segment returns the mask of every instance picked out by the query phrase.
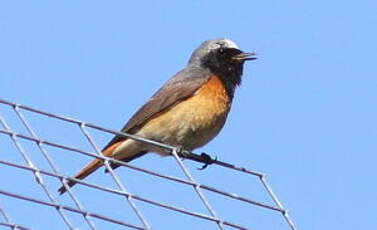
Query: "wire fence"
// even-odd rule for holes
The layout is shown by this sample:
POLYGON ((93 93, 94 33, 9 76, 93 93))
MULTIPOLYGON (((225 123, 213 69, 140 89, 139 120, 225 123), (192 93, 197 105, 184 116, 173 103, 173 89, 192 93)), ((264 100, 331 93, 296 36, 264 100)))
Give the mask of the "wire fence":
MULTIPOLYGON (((210 202, 212 195, 217 195, 215 200, 237 201, 248 208, 257 207, 261 210, 268 210, 281 214, 286 223, 285 229, 297 230, 288 213, 272 190, 263 173, 251 170, 214 159, 208 159, 206 155, 199 155, 187 152, 179 148, 125 133, 122 133, 78 120, 46 112, 26 106, 0 99, 0 125, 0 148, 11 153, 0 152, 0 170, 4 169, 2 182, 0 184, 0 225, 12 229, 34 229, 40 226, 50 226, 54 223, 54 229, 89 229, 93 230, 102 229, 169 229, 162 226, 161 219, 166 222, 164 215, 168 216, 172 213, 187 217, 191 225, 193 220, 200 220, 199 226, 209 229, 258 229, 252 225, 259 219, 253 217, 250 211, 250 220, 246 221, 233 220, 223 215, 217 214, 223 211, 216 208, 216 202, 210 202), (181 177, 119 161, 102 155, 97 143, 95 133, 119 135, 166 149, 170 152, 183 176, 181 177), (213 165, 222 171, 229 170, 234 178, 244 175, 256 178, 264 194, 269 197, 269 201, 259 201, 204 183, 200 183, 194 178, 193 174, 184 163, 186 159, 213 165), (59 169, 57 162, 64 160, 82 165, 82 161, 77 159, 80 155, 103 160, 107 173, 104 177, 111 178, 116 187, 101 183, 94 183, 89 180, 79 180, 66 175, 66 170, 59 169), (119 175, 110 167, 111 162, 118 164, 132 172, 150 176, 174 184, 165 188, 165 183, 148 192, 130 192, 132 187, 119 175), (53 140, 53 135, 49 129, 37 134, 38 124, 34 126, 30 120, 36 120, 40 122, 49 119, 59 121, 64 125, 75 126, 82 139, 72 145, 53 140), (191 203, 182 207, 169 201, 173 195, 168 195, 167 201, 161 201, 151 195, 176 189, 178 185, 184 186, 185 193, 179 194, 173 193, 175 197, 186 199, 186 195, 202 205, 191 203), (28 218, 21 218, 20 209, 26 203, 35 205, 29 206, 28 218), (60 183, 67 189, 67 196, 59 196, 56 190, 60 183), (72 189, 66 184, 70 180, 77 182, 77 188, 72 189), (59 151, 74 153, 68 158, 61 155, 59 151), (29 177, 17 176, 20 172, 27 173, 29 177), (7 119, 1 114, 4 110, 8 115, 7 119), (152 206, 159 209, 155 211, 149 210, 152 206), (2 143, 7 143, 8 147, 1 147, 2 143), (41 157, 35 160, 37 151, 41 157), (26 219, 37 219, 37 221, 26 221, 26 219), (91 147, 83 146, 83 141, 91 147), (113 201, 103 195, 111 196, 113 201), (16 222, 12 221, 12 216, 16 218, 16 222), (43 138, 47 134, 50 138, 43 138), (85 192, 80 190, 86 188, 85 192), (40 207, 49 208, 45 210, 40 207), (31 180, 30 175, 35 179, 31 180)), ((174 220, 180 220, 175 215, 174 220)), ((193 225, 186 228, 191 230, 193 225)), ((62 138, 69 138, 70 134, 62 138)))

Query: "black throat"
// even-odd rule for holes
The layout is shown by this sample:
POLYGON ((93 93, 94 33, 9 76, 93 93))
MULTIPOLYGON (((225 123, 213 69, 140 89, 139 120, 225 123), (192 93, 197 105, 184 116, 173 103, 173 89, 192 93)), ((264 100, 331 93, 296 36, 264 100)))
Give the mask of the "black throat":
POLYGON ((214 53, 207 56, 202 60, 202 66, 209 69, 211 73, 219 77, 227 90, 228 96, 232 99, 234 95, 235 89, 237 86, 241 84, 241 78, 243 71, 243 66, 244 62, 240 61, 232 60, 231 58, 233 55, 241 53, 241 51, 233 49, 223 54, 214 53))

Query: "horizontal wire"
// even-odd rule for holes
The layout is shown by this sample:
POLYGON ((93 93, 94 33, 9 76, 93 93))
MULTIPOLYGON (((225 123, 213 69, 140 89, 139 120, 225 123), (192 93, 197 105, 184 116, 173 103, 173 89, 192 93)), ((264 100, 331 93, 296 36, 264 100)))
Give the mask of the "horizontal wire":
MULTIPOLYGON (((142 223, 146 229, 151 229, 151 227, 146 219, 140 210, 134 202, 132 196, 125 196, 126 199, 128 203, 136 215, 142 223)), ((105 160, 103 163, 106 169, 109 173, 119 189, 127 194, 127 190, 124 184, 114 172, 110 165, 109 161, 105 160)), ((80 129, 98 155, 102 156, 104 155, 98 148, 92 139, 88 131, 86 130, 84 125, 80 125, 80 129)), ((68 185, 68 189, 70 189, 69 187, 68 185)))
MULTIPOLYGON (((35 138, 39 138, 38 137, 32 128, 27 121, 23 114, 18 107, 14 107, 13 109, 24 126, 30 135, 35 138)), ((47 150, 45 150, 41 144, 37 143, 38 148, 47 162, 51 169, 52 169, 54 173, 58 174, 59 172, 57 167, 48 153, 47 150)), ((68 191, 68 193, 70 197, 78 209, 82 210, 84 209, 82 205, 79 201, 78 199, 72 192, 68 191)), ((87 216, 83 215, 83 217, 91 230, 96 230, 96 228, 92 221, 87 218, 87 216)), ((64 184, 64 179, 60 181, 64 184)))
MULTIPOLYGON (((0 98, 0 103, 11 106, 11 107, 23 109, 32 112, 40 114, 46 116, 72 123, 86 126, 98 130, 120 136, 132 139, 144 143, 154 145, 154 146, 163 148, 167 150, 173 151, 175 147, 159 142, 144 138, 139 136, 113 130, 105 128, 100 126, 85 122, 75 119, 50 113, 32 108, 27 106, 14 103, 1 99, 0 98)), ((210 164, 213 164, 231 169, 241 172, 249 174, 260 177, 264 176, 262 173, 247 169, 243 167, 239 167, 228 163, 213 159, 210 164)), ((197 156, 196 160, 201 157, 199 156, 200 155, 193 154, 197 156)), ((196 159, 187 158, 191 160, 195 160, 196 159)))
MULTIPOLYGON (((45 171, 40 169, 39 173, 52 177, 60 179, 68 179, 76 182, 79 184, 99 190, 119 195, 125 196, 129 196, 137 200, 157 206, 167 209, 179 212, 184 214, 211 221, 216 222, 220 221, 219 219, 214 217, 195 212, 192 212, 185 209, 172 206, 148 199, 123 191, 104 187, 73 178, 67 177, 53 173, 45 171)), ((25 170, 33 171, 34 169, 27 166, 17 164, 6 161, 0 160, 0 164, 25 170)), ((223 221, 224 224, 238 229, 244 230, 249 229, 244 227, 240 226, 228 221, 223 221)))
POLYGON ((16 229, 25 230, 30 230, 32 229, 28 228, 15 224, 6 222, 0 222, 0 226, 5 226, 10 228, 14 230, 16 229))
POLYGON ((223 220, 222 220, 218 217, 216 213, 200 189, 199 184, 197 183, 184 165, 181 159, 178 155, 178 152, 176 147, 172 152, 173 155, 177 163, 185 175, 187 179, 191 182, 195 184, 193 187, 195 191, 204 205, 211 215, 212 217, 220 219, 218 220, 220 221, 216 222, 217 226, 220 230, 223 230, 223 220))
POLYGON ((126 223, 122 221, 107 217, 99 214, 88 212, 83 211, 79 209, 64 205, 60 205, 50 202, 45 201, 38 199, 25 196, 11 192, 3 191, 5 190, 0 189, 0 194, 18 199, 19 199, 47 206, 53 207, 57 209, 62 209, 73 212, 89 216, 109 222, 139 230, 145 230, 145 228, 126 223))
POLYGON ((276 195, 273 191, 269 184, 267 182, 266 176, 265 176, 261 178, 260 179, 264 187, 268 193, 272 198, 276 205, 283 210, 282 214, 288 224, 292 230, 297 230, 296 226, 295 225, 289 215, 288 210, 284 209, 282 204, 279 200, 276 195))
POLYGON ((5 220, 4 221, 0 221, 0 226, 6 226, 12 229, 13 230, 18 230, 16 229, 25 230, 31 230, 28 228, 24 227, 14 223, 13 224, 6 212, 0 207, 0 213, 3 218, 1 218, 5 220))
MULTIPOLYGON (((0 133, 3 133, 8 135, 12 135, 31 141, 55 147, 60 148, 79 153, 99 159, 106 160, 116 163, 129 168, 155 176, 166 179, 176 182, 199 187, 215 193, 216 193, 235 199, 249 203, 254 205, 273 210, 281 212, 285 212, 285 210, 280 208, 276 207, 260 202, 254 201, 250 199, 231 193, 225 192, 207 185, 200 184, 192 182, 182 179, 170 176, 165 175, 145 169, 140 168, 135 166, 132 166, 122 161, 116 160, 116 159, 98 155, 86 152, 82 150, 62 145, 36 138, 0 129, 0 133)), ((67 177, 67 179, 72 180, 77 182, 82 181, 71 177, 67 177)))
MULTIPOLYGON (((47 187, 43 179, 39 173, 37 168, 34 165, 24 149, 17 139, 15 135, 10 135, 10 137, 17 150, 20 154, 23 159, 23 161, 30 167, 35 169, 32 172, 38 184, 40 185, 44 192, 47 196, 50 202, 55 203, 56 205, 57 201, 56 200, 47 187)), ((67 216, 60 209, 56 209, 56 210, 59 214, 63 220, 66 225, 72 230, 74 229, 71 222, 67 216)), ((13 132, 5 121, 0 114, 0 123, 6 131, 13 132)))
MULTIPOLYGON (((125 164, 124 162, 115 160, 111 158, 104 157, 96 155, 77 149, 42 140, 29 137, 21 134, 17 134, 19 137, 37 142, 39 144, 44 144, 80 153, 89 156, 116 163, 129 168, 173 181, 181 183, 188 184, 195 186, 239 200, 269 209, 281 212, 291 229, 296 230, 295 226, 287 211, 278 199, 267 182, 264 174, 231 164, 214 159, 210 159, 210 162, 205 162, 201 156, 193 153, 183 154, 179 154, 180 157, 208 164, 213 164, 233 170, 259 177, 260 180, 267 192, 277 207, 265 204, 240 197, 237 195, 224 192, 211 187, 172 177, 164 175, 137 167, 125 164)), ((150 144, 168 150, 172 153, 176 148, 176 147, 130 134, 119 132, 89 123, 83 122, 79 120, 46 112, 26 106, 0 99, 0 103, 10 106, 16 109, 21 109, 53 118, 82 126, 86 126, 98 130, 120 136, 132 139, 144 143, 150 144)), ((8 133, 0 130, 0 132, 10 135, 16 135, 13 133, 8 133)), ((68 177, 67 177, 67 179, 73 179, 68 177)))

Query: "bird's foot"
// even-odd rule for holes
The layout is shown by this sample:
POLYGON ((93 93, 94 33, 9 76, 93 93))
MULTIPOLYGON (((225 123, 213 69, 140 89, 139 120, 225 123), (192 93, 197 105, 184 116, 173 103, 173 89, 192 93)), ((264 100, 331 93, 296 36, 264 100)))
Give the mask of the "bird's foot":
POLYGON ((217 158, 216 156, 215 159, 213 159, 210 157, 211 156, 203 152, 200 156, 201 156, 202 162, 205 164, 200 168, 197 169, 200 170, 205 170, 203 169, 207 168, 207 166, 211 164, 218 159, 217 158))
POLYGON ((190 159, 199 162, 204 163, 204 165, 200 168, 197 169, 201 170, 203 170, 208 167, 207 166, 211 164, 217 160, 217 157, 214 158, 216 159, 212 159, 211 156, 203 152, 200 155, 194 154, 186 150, 184 150, 181 146, 177 146, 175 150, 175 151, 179 157, 180 157, 184 160, 185 159, 190 159))

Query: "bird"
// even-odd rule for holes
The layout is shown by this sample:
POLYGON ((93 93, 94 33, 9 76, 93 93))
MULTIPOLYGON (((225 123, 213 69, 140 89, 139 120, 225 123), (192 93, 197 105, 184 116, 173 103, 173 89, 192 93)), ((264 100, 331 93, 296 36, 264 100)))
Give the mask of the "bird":
MULTIPOLYGON (((190 151, 203 146, 213 139, 220 131, 224 125, 231 107, 236 87, 240 85, 245 61, 257 59, 256 54, 242 51, 233 40, 225 38, 220 38, 205 41, 194 50, 188 62, 187 66, 172 77, 131 117, 121 130, 121 132, 135 135, 174 146, 190 151)), ((171 155, 165 149, 139 142, 127 137, 116 135, 101 151, 104 156, 109 157, 125 162, 129 162, 150 152, 164 156, 171 155)), ((82 180, 99 168, 104 164, 103 160, 96 158, 75 174, 73 178, 82 180)), ((68 190, 64 185, 58 190, 61 195, 68 190)), ((71 187, 77 183, 69 179, 66 184, 71 187)), ((111 162, 110 167, 115 169, 121 165, 111 162)))

